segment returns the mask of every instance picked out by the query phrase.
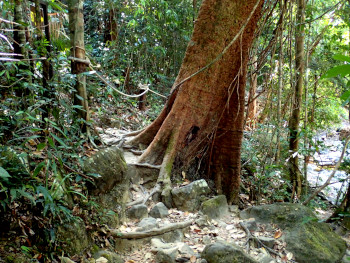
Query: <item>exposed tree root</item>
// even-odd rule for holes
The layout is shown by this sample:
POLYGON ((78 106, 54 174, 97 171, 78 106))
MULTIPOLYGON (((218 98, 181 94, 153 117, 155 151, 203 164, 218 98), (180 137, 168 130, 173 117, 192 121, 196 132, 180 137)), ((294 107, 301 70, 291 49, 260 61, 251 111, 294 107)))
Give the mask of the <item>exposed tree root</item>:
POLYGON ((135 155, 142 155, 144 151, 130 149, 129 151, 135 155))
POLYGON ((161 188, 159 184, 156 184, 156 185, 148 195, 144 197, 142 197, 134 201, 130 202, 126 204, 127 207, 139 204, 145 204, 148 200, 149 199, 156 193, 160 193, 161 192, 161 188))
POLYGON ((135 136, 139 134, 146 129, 144 128, 141 129, 136 131, 134 131, 123 134, 123 137, 128 137, 135 136))
POLYGON ((125 239, 138 239, 156 236, 178 229, 182 229, 188 227, 194 222, 191 220, 188 221, 176 223, 172 223, 157 229, 153 229, 148 231, 142 232, 130 232, 124 233, 117 230, 115 230, 111 229, 110 232, 113 237, 125 239))
POLYGON ((256 242, 261 246, 265 248, 265 249, 271 253, 280 257, 282 257, 282 255, 276 251, 270 248, 261 242, 261 240, 253 235, 247 227, 241 222, 240 221, 240 225, 246 233, 247 235, 247 239, 246 244, 247 248, 247 252, 249 252, 250 248, 249 241, 252 240, 256 242))
POLYGON ((154 165, 147 163, 135 163, 134 165, 141 167, 150 168, 157 169, 161 169, 161 166, 159 165, 154 165))

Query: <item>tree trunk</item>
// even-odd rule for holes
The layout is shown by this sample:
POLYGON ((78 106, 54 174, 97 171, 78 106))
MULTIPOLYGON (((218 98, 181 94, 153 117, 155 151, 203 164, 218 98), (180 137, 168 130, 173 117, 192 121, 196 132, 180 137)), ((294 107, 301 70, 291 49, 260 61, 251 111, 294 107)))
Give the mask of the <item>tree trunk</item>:
POLYGON ((187 48, 186 54, 166 105, 157 119, 142 132, 130 141, 130 145, 149 145, 138 161, 161 165, 158 182, 166 184, 162 194, 170 190, 170 180, 172 172, 189 171, 190 166, 198 164, 197 170, 203 171, 204 167, 199 165, 204 159, 209 161, 209 173, 215 180, 218 191, 224 193, 228 198, 229 203, 237 201, 240 179, 240 160, 241 142, 243 134, 244 94, 246 79, 246 70, 248 59, 248 51, 251 45, 263 2, 259 0, 249 0, 245 1, 235 0, 204 0, 201 7, 196 21, 192 38, 187 48))
POLYGON ((305 0, 297 0, 297 10, 296 43, 296 81, 293 100, 292 107, 292 114, 290 118, 289 125, 290 134, 289 147, 290 154, 291 156, 289 160, 290 178, 293 186, 293 190, 292 197, 300 198, 302 187, 302 181, 301 174, 299 168, 299 162, 297 153, 299 145, 299 134, 300 114, 302 103, 303 84, 304 68, 304 38, 305 32, 304 28, 305 16, 305 0))
MULTIPOLYGON (((49 22, 48 19, 48 9, 46 4, 40 4, 40 0, 35 0, 35 23, 37 30, 37 39, 40 44, 40 40, 46 39, 46 41, 50 42, 49 22), (43 10, 43 19, 44 21, 45 35, 42 30, 43 26, 41 21, 42 17, 41 12, 41 6, 43 10)), ((51 51, 51 46, 49 45, 47 46, 40 46, 41 51, 40 56, 48 58, 42 61, 43 72, 43 76, 42 83, 44 91, 44 98, 48 99, 53 98, 52 89, 50 85, 50 81, 53 76, 53 69, 49 59, 51 51)), ((42 106, 43 113, 42 114, 42 120, 49 117, 49 112, 51 108, 50 102, 42 106)))
MULTIPOLYGON (((15 0, 14 15, 14 22, 17 22, 14 26, 14 41, 13 45, 15 54, 14 58, 19 60, 24 59, 28 59, 28 53, 25 47, 26 41, 25 27, 22 25, 25 24, 24 19, 23 0, 15 0)), ((20 105, 21 109, 26 109, 28 105, 25 97, 29 95, 29 90, 23 85, 20 86, 22 87, 16 90, 16 96, 22 99, 20 105)), ((21 74, 25 73, 24 74, 26 77, 26 82, 31 82, 31 78, 29 74, 24 71, 29 71, 29 65, 24 63, 18 66, 18 69, 22 71, 21 74)))
MULTIPOLYGON (((84 36, 84 29, 83 6, 83 0, 68 0, 69 18, 69 24, 71 47, 71 55, 73 59, 71 63, 71 69, 73 74, 76 74, 76 82, 75 87, 76 93, 74 96, 74 105, 81 106, 78 110, 78 116, 85 121, 89 121, 89 112, 87 96, 86 85, 86 76, 82 74, 86 69, 86 63, 81 62, 86 59, 85 55, 84 36), (79 60, 74 60, 75 57, 79 60)), ((82 122, 82 130, 86 132, 86 122, 82 122)))
POLYGON ((252 68, 252 72, 250 78, 250 86, 248 99, 248 103, 246 121, 246 126, 250 128, 250 130, 251 130, 255 129, 256 123, 257 104, 257 100, 255 98, 257 90, 257 71, 256 73, 257 67, 257 58, 255 55, 254 59, 254 63, 252 68))

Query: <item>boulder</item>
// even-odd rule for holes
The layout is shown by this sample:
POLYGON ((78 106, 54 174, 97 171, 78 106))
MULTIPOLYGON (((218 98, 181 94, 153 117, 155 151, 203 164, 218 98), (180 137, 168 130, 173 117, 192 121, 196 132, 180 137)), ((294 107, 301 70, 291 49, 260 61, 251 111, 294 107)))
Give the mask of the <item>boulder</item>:
POLYGON ((244 220, 240 223, 243 225, 249 230, 251 231, 255 231, 257 228, 257 224, 255 218, 251 218, 244 220))
POLYGON ((212 198, 202 203, 201 207, 201 211, 211 219, 221 218, 222 217, 228 214, 228 207, 227 200, 225 195, 220 195, 212 198))
POLYGON ((149 218, 144 218, 138 223, 138 227, 137 231, 147 231, 153 229, 157 227, 157 221, 156 219, 152 217, 147 217, 149 218))
POLYGON ((95 180, 95 185, 90 187, 93 189, 93 194, 97 195, 102 193, 102 194, 110 192, 116 184, 123 182, 126 176, 127 167, 126 163, 124 159, 123 152, 117 147, 109 147, 96 153, 96 154, 85 160, 83 168, 86 173, 92 173, 98 176, 95 180))
POLYGON ((95 184, 88 187, 92 190, 91 200, 99 205, 100 213, 107 215, 101 218, 101 223, 107 225, 111 228, 117 228, 121 221, 125 220, 125 204, 130 200, 130 179, 126 172, 127 167, 123 156, 123 152, 117 147, 111 147, 100 151, 85 161, 83 166, 85 173, 92 173, 99 177, 95 179, 95 184), (112 213, 105 211, 113 211, 112 213))
POLYGON ((98 259, 104 258, 106 259, 108 263, 123 263, 124 261, 119 255, 113 252, 106 250, 101 250, 97 252, 93 255, 94 260, 95 258, 97 263, 98 259))
POLYGON ((166 243, 161 240, 162 239, 156 238, 152 238, 151 241, 152 248, 154 251, 158 251, 162 249, 167 249, 177 247, 172 243, 166 243))
POLYGON ((169 215, 168 208, 161 202, 159 202, 151 209, 149 215, 155 218, 163 218, 169 215))
POLYGON ((287 228, 291 228, 302 223, 305 223, 306 221, 315 220, 317 219, 312 210, 305 206, 299 204, 287 203, 275 203, 277 204, 264 205, 251 207, 240 212, 240 218, 245 219, 255 218, 257 223, 266 223, 264 224, 272 223, 276 224, 283 229, 287 228))
POLYGON ((61 263, 76 263, 74 261, 67 257, 60 257, 61 263))
POLYGON ((297 262, 302 263, 333 263, 341 260, 346 250, 346 242, 331 229, 329 225, 312 221, 298 226, 287 232, 285 236, 285 240, 287 244, 287 250, 293 253, 297 262))
POLYGON ((241 218, 247 218, 254 217, 258 223, 273 223, 278 225, 283 230, 285 240, 287 244, 287 250, 293 253, 297 262, 302 263, 326 263, 337 262, 341 260, 346 250, 346 242, 330 228, 327 224, 317 222, 316 217, 310 209, 299 204, 283 203, 279 203, 277 204, 257 206, 249 208, 241 212, 241 218))
POLYGON ((176 244, 178 248, 178 252, 182 255, 192 256, 196 254, 195 253, 191 247, 185 243, 181 242, 180 242, 176 243, 176 244))
POLYGON ((177 248, 175 247, 176 248, 162 249, 161 249, 157 252, 156 257, 156 262, 159 263, 173 263, 177 262, 175 260, 177 256, 177 248))
POLYGON ((207 261, 209 263, 258 263, 257 261, 245 253, 240 247, 236 245, 223 242, 216 242, 205 247, 201 255, 201 257, 207 261))
POLYGON ((239 213, 239 209, 238 205, 230 205, 229 208, 229 212, 236 214, 239 213))
POLYGON ((179 242, 183 241, 184 237, 184 235, 183 230, 177 229, 176 230, 165 233, 161 236, 164 241, 167 242, 179 242))
POLYGON ((185 186, 173 189, 172 190, 171 192, 172 196, 172 200, 176 208, 185 211, 193 212, 199 209, 202 202, 203 197, 209 194, 210 193, 210 189, 207 183, 204 179, 202 179, 193 182, 185 186))
POLYGON ((76 221, 65 224, 58 226, 57 231, 57 236, 58 240, 62 241, 62 246, 65 252, 69 254, 70 255, 74 255, 81 254, 84 250, 90 246, 90 240, 88 236, 86 231, 86 227, 83 221, 81 220, 76 220, 76 221))
POLYGON ((140 219, 144 218, 148 216, 148 211, 147 206, 143 204, 138 204, 140 205, 135 205, 129 208, 126 212, 127 213, 127 217, 131 219, 140 219))
MULTIPOLYGON (((266 246, 272 249, 274 248, 276 241, 276 239, 272 237, 259 237, 260 242, 266 246)), ((257 245, 259 245, 258 243, 257 245)))

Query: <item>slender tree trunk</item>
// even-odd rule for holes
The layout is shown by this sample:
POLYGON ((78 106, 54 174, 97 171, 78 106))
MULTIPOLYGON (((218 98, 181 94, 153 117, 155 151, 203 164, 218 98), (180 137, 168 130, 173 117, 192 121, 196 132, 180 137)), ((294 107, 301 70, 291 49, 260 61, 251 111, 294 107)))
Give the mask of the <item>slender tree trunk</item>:
POLYGON ((257 71, 256 73, 257 67, 257 58, 255 55, 251 74, 250 79, 250 86, 248 99, 248 103, 246 121, 246 126, 250 128, 251 129, 255 129, 256 123, 257 104, 257 100, 255 99, 257 88, 257 71))
POLYGON ((68 0, 69 18, 70 39, 71 43, 71 56, 79 60, 72 60, 71 65, 72 74, 76 74, 76 81, 75 88, 76 92, 74 96, 74 105, 81 106, 78 110, 78 115, 81 119, 85 121, 82 124, 82 130, 86 131, 86 121, 90 120, 87 96, 86 85, 86 76, 82 74, 86 69, 86 63, 81 62, 86 59, 85 53, 84 38, 84 29, 83 6, 83 0, 68 0))
MULTIPOLYGON (((237 201, 240 179, 240 154, 243 131, 244 105, 244 94, 246 79, 246 70, 248 59, 248 51, 252 43, 257 22, 260 16, 263 1, 257 0, 204 0, 200 9, 191 40, 188 46, 184 60, 165 107, 157 119, 141 133, 128 143, 135 145, 143 144, 149 145, 138 161, 154 164, 161 164, 161 168, 158 182, 164 184, 163 196, 170 191, 170 178, 172 173, 190 170, 191 166, 200 164, 204 159, 210 161, 209 173, 215 180, 218 191, 223 193, 227 196, 229 203, 237 201), (239 37, 241 29, 245 29, 239 37), (187 81, 183 81, 193 74, 187 81)), ((203 170, 203 166, 198 166, 196 170, 203 170)))
MULTIPOLYGON (((36 29, 37 35, 37 39, 39 42, 45 39, 50 43, 50 34, 49 29, 48 12, 47 5, 43 4, 41 5, 39 0, 35 0, 35 23, 37 30, 36 29), (41 6, 43 10, 44 32, 43 34, 43 25, 42 23, 41 6)), ((47 100, 53 97, 51 88, 49 83, 53 76, 53 70, 52 66, 49 61, 51 50, 51 46, 49 45, 47 46, 41 46, 40 49, 41 51, 40 56, 48 58, 42 61, 43 65, 43 77, 42 81, 44 92, 44 96, 47 100)), ((43 112, 42 115, 42 119, 48 118, 51 107, 49 102, 42 107, 43 112)))
POLYGON ((301 194, 302 186, 302 181, 301 174, 299 168, 298 152, 299 144, 299 134, 300 115, 302 103, 303 84, 304 68, 304 38, 305 32, 304 28, 305 16, 305 0, 297 0, 297 10, 296 43, 295 49, 296 51, 296 81, 293 100, 292 107, 292 114, 290 118, 289 125, 290 134, 289 149, 290 155, 289 161, 290 177, 293 187, 293 192, 292 197, 300 198, 301 194))
POLYGON ((279 34, 279 52, 278 73, 278 80, 277 101, 277 131, 276 142, 277 140, 276 155, 275 159, 277 163, 278 162, 280 158, 280 152, 281 144, 280 146, 281 136, 281 93, 283 89, 283 65, 284 61, 283 56, 283 33, 284 23, 283 25, 284 14, 286 10, 287 3, 286 0, 280 0, 280 7, 282 14, 282 16, 281 14, 282 20, 279 34))
MULTIPOLYGON (((309 144, 307 129, 308 127, 308 88, 309 74, 308 70, 309 64, 309 52, 305 52, 305 70, 304 91, 304 139, 304 148, 305 150, 309 148, 308 146, 309 144)), ((304 179, 303 177, 305 187, 304 188, 304 193, 305 197, 307 195, 308 187, 308 172, 307 168, 310 157, 310 156, 307 152, 304 156, 303 168, 304 175, 304 179)), ((307 42, 307 46, 306 50, 308 51, 309 49, 309 38, 307 42)), ((310 29, 310 24, 309 26, 309 31, 310 29)))
MULTIPOLYGON (((14 26, 14 41, 13 45, 15 54, 14 59, 28 59, 28 53, 25 47, 26 41, 25 27, 23 26, 24 22, 23 0, 15 0, 14 15, 14 20, 16 23, 14 26)), ((29 89, 23 86, 16 90, 16 97, 22 98, 20 104, 23 109, 27 108, 27 100, 26 96, 29 95, 29 89)), ((29 66, 26 64, 20 64, 18 67, 19 70, 24 71, 29 70, 29 66)), ((20 73, 27 75, 26 80, 27 82, 31 82, 30 76, 23 72, 20 73)))

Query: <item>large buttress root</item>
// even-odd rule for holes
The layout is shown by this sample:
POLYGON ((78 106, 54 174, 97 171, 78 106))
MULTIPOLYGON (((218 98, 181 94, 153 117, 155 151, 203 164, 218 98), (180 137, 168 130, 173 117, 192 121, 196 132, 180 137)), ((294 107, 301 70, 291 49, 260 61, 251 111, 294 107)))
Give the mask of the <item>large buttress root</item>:
POLYGON ((173 89, 166 106, 156 120, 142 132, 128 142, 129 145, 135 146, 144 145, 148 146, 140 157, 140 162, 156 165, 160 165, 159 184, 163 184, 163 189, 170 189, 171 170, 177 165, 184 171, 197 158, 202 158, 203 149, 212 148, 211 161, 210 165, 214 173, 220 173, 220 175, 214 175, 221 191, 228 197, 229 202, 233 202, 239 190, 240 162, 240 151, 242 135, 245 78, 248 59, 248 51, 253 39, 256 25, 264 0, 204 0, 198 15, 191 40, 187 48, 185 56, 173 89), (243 33, 238 33, 249 17, 251 18, 243 33), (240 40, 229 46, 230 40, 235 39, 237 34, 240 35, 240 40), (232 84, 238 85, 237 92, 231 93, 232 84), (221 61, 207 65, 219 57, 221 61), (189 76, 194 76, 182 83, 189 76), (225 106, 227 109, 223 117, 225 106), (225 53, 220 54, 224 49, 225 53), (238 80, 233 82, 238 76, 238 80))

